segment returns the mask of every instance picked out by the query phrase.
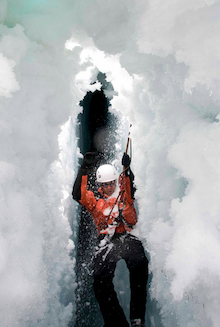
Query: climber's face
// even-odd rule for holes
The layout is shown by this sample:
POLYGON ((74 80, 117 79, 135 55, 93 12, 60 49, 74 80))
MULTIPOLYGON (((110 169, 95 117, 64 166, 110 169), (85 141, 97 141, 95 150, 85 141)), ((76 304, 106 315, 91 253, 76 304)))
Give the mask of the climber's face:
POLYGON ((111 196, 114 192, 116 188, 116 180, 112 181, 103 183, 101 183, 101 188, 104 193, 108 196, 111 196))

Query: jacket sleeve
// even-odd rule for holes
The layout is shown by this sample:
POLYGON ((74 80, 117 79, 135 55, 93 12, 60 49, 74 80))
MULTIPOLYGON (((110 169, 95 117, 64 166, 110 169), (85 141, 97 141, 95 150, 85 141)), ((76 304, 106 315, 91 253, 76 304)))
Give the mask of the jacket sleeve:
MULTIPOLYGON (((87 176, 92 173, 94 164, 96 164, 100 156, 97 152, 87 152, 84 156, 81 167, 80 168, 74 184, 72 193, 73 199, 81 203, 80 201, 82 197, 82 188, 81 190, 82 182, 82 178, 83 176, 87 176)), ((87 189, 87 183, 86 185, 86 191, 87 189)))
POLYGON ((80 202, 81 198, 81 192, 82 176, 84 176, 88 174, 88 172, 86 168, 84 168, 80 167, 79 171, 74 184, 73 187, 72 195, 74 200, 77 200, 75 201, 80 202))
POLYGON ((135 190, 134 183, 134 176, 130 168, 125 171, 125 179, 124 183, 125 183, 124 203, 125 207, 123 208, 123 212, 122 214, 123 218, 130 227, 131 227, 137 223, 137 215, 136 211, 134 207, 134 195, 136 188, 135 190))
POLYGON ((128 226, 132 227, 133 226, 137 223, 137 214, 133 204, 130 204, 127 200, 126 205, 124 209, 122 214, 123 218, 126 222, 128 226))
POLYGON ((97 202, 93 192, 88 190, 87 191, 87 187, 88 175, 87 177, 88 172, 86 168, 81 167, 79 170, 77 177, 74 184, 72 193, 73 199, 80 203, 82 205, 91 213, 91 212, 94 208, 95 207, 97 202))
POLYGON ((126 171, 125 169, 126 183, 126 192, 129 196, 129 198, 133 200, 135 199, 134 196, 136 189, 134 185, 134 175, 130 168, 129 167, 126 171))

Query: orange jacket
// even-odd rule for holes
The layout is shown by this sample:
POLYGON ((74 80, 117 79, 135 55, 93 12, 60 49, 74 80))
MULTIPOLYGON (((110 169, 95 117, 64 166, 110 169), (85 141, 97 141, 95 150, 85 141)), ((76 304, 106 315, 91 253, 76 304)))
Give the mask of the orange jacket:
POLYGON ((123 206, 122 216, 123 220, 118 223, 114 223, 115 219, 119 216, 118 203, 119 202, 115 203, 117 198, 109 197, 102 192, 101 188, 98 190, 100 194, 101 198, 97 199, 92 191, 87 190, 87 175, 82 175, 81 184, 81 197, 78 201, 90 212, 94 220, 97 229, 100 234, 111 234, 114 229, 116 233, 122 233, 126 231, 131 231, 133 225, 135 225, 137 221, 137 216, 136 211, 134 207, 134 200, 131 196, 131 190, 130 181, 129 177, 125 177, 125 182, 124 205, 121 203, 119 204, 120 210, 123 206), (111 215, 109 215, 112 208, 113 208, 111 215))

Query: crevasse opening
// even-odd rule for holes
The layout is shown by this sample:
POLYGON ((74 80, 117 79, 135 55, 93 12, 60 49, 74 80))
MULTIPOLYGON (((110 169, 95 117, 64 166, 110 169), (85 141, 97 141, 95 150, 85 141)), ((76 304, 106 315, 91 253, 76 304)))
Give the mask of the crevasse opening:
MULTIPOLYGON (((75 215, 76 207, 68 195, 77 171, 77 162, 81 155, 77 146, 76 119, 81 110, 78 104, 88 91, 94 92, 100 88, 100 83, 91 84, 94 67, 103 73, 114 89, 109 110, 119 116, 123 123, 120 127, 121 139, 127 134, 129 123, 132 123, 131 136, 133 144, 133 167, 137 189, 136 197, 138 206, 140 235, 151 260, 150 267, 152 275, 149 292, 150 301, 148 307, 150 326, 219 327, 219 284, 220 268, 219 255, 219 157, 219 84, 220 68, 218 54, 220 4, 216 1, 179 1, 175 3, 154 0, 134 2, 109 0, 105 1, 84 0, 80 1, 58 0, 48 1, 2 0, 0 4, 0 138, 1 142, 0 163, 0 307, 1 325, 9 327, 68 326, 70 320, 75 318, 76 314, 76 250, 78 221, 75 215), (62 127, 71 116, 66 128, 68 132, 63 146, 61 159, 58 137, 62 127), (74 43, 71 50, 65 49, 66 42, 71 39, 74 43)), ((123 145, 117 144, 117 151, 122 153, 123 145)))

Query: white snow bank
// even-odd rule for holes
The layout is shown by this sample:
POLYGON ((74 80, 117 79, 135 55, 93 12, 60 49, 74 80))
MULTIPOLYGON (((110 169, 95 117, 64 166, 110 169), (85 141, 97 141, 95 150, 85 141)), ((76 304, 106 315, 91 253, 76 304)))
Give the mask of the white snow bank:
POLYGON ((9 97, 13 96, 11 94, 11 93, 17 91, 19 88, 19 86, 16 80, 13 70, 13 68, 15 65, 14 61, 10 60, 9 60, 6 58, 1 54, 0 55, 0 73, 1 77, 0 84, 0 96, 9 97))
MULTIPOLYGON (((6 327, 45 326, 67 326, 74 308, 74 262, 69 255, 75 245, 69 246, 69 238, 72 232, 67 216, 71 201, 69 197, 64 196, 64 192, 70 192, 74 176, 73 165, 73 153, 77 147, 74 133, 71 141, 65 140, 69 145, 65 156, 59 158, 60 149, 58 139, 63 124, 67 122, 78 99, 72 92, 72 79, 78 68, 79 57, 77 52, 71 53, 64 48, 66 40, 71 34, 70 28, 72 21, 68 1, 59 2, 29 1, 3 1, 1 5, 1 13, 0 68, 1 72, 0 91, 0 138, 1 142, 0 165, 0 205, 1 209, 0 232, 0 305, 1 325, 6 327)), ((72 133, 72 127, 69 123, 68 134, 72 133)))
POLYGON ((175 233, 172 242, 173 249, 167 259, 167 267, 175 270, 175 276, 171 288, 172 292, 177 299, 181 299, 186 288, 194 287, 198 283, 209 283, 208 279, 205 275, 209 275, 209 278, 218 280, 220 275, 220 263, 218 257, 218 253, 220 249, 219 230, 220 206, 219 201, 220 191, 219 187, 220 179, 220 172, 219 168, 220 160, 220 153, 218 145, 218 139, 220 135, 219 123, 209 124, 201 122, 186 127, 180 136, 178 141, 170 150, 169 157, 174 166, 178 169, 178 173, 186 178, 189 183, 186 190, 186 194, 181 202, 177 199, 173 200, 171 206, 171 216, 173 221, 175 233))

